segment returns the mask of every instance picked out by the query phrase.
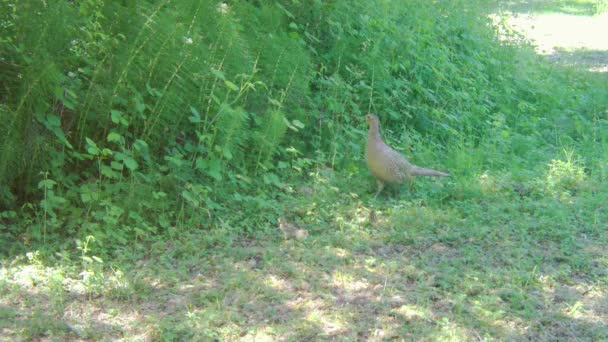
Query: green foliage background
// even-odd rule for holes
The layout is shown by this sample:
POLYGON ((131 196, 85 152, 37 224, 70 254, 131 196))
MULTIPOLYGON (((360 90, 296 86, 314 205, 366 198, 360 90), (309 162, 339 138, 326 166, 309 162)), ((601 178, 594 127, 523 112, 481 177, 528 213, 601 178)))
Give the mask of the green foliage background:
POLYGON ((471 180, 487 169, 500 169, 523 175, 539 163, 545 164, 566 147, 589 152, 585 165, 596 172, 597 179, 606 179, 608 93, 599 80, 550 65, 526 51, 516 35, 501 43, 485 12, 490 4, 483 1, 367 0, 337 1, 303 0, 217 2, 209 0, 41 1, 0 0, 0 135, 6 137, 0 144, 0 225, 6 252, 32 245, 53 243, 68 244, 91 235, 106 251, 185 229, 228 229, 248 233, 270 226, 283 209, 282 199, 294 192, 291 186, 328 167, 350 177, 368 178, 362 160, 365 126, 362 117, 369 111, 380 115, 386 138, 420 160, 452 171, 456 180, 445 196, 456 198, 476 189, 471 180))

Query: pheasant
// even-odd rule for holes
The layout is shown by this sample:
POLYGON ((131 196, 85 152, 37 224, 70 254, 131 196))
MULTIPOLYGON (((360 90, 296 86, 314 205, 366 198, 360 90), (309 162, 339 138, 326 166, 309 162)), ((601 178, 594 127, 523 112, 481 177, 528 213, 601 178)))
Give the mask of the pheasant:
POLYGON ((383 189, 386 183, 400 183, 406 180, 412 179, 416 176, 426 176, 445 177, 450 176, 448 173, 421 167, 412 164, 400 154, 383 142, 380 135, 380 126, 378 117, 373 114, 368 114, 365 119, 369 126, 368 138, 366 146, 365 155, 368 167, 371 172, 377 180, 377 191, 374 197, 375 199, 383 189))

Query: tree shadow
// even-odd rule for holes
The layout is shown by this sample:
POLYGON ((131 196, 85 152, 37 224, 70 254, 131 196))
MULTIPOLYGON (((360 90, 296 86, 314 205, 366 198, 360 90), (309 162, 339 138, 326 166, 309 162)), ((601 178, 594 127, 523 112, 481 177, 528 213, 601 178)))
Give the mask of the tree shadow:
MULTIPOLYGON (((263 259, 265 252, 256 245, 249 245, 234 258, 222 255, 225 251, 218 249, 215 265, 210 257, 201 258, 179 257, 171 251, 165 250, 166 256, 158 255, 129 270, 119 271, 123 276, 118 280, 107 277, 102 282, 104 287, 93 290, 83 285, 77 275, 70 277, 66 274, 60 284, 51 285, 50 273, 58 274, 63 273, 60 268, 31 265, 13 266, 13 278, 4 274, 0 296, 0 339, 17 340, 21 339, 34 340, 49 338, 63 340, 115 340, 119 339, 160 341, 171 340, 222 340, 219 330, 232 339, 248 334, 255 339, 257 332, 264 332, 266 328, 306 320, 307 311, 291 304, 292 298, 297 297, 298 287, 286 286, 286 290, 273 287, 266 282, 263 259), (206 263, 206 267, 197 266, 194 260, 206 263), (225 326, 234 330, 226 334, 225 326), (251 260, 260 260, 257 266, 251 260)), ((312 337, 325 335, 323 327, 310 321, 300 325, 291 334, 312 337)))
POLYGON ((98 300, 84 295, 76 295, 44 290, 37 288, 42 284, 35 284, 35 280, 31 285, 13 284, 9 295, 4 297, 7 293, 0 297, 0 338, 8 340, 38 340, 48 338, 55 340, 103 339, 108 336, 114 335, 121 330, 120 326, 108 320, 88 317, 89 315, 82 309, 89 306, 80 304, 98 300), (73 307, 71 303, 79 303, 73 307))
MULTIPOLYGON (((578 208, 564 206, 561 220, 581 224, 582 228, 543 214, 550 202, 537 203, 513 193, 509 205, 500 207, 489 198, 454 200, 452 204, 418 201, 376 201, 373 208, 343 192, 338 195, 319 194, 325 200, 303 212, 318 210, 316 216, 327 215, 322 227, 310 220, 308 239, 301 240, 282 240, 280 230, 261 236, 232 235, 229 242, 214 247, 204 243, 204 231, 188 231, 158 245, 151 245, 147 254, 123 271, 122 283, 115 284, 99 295, 69 291, 69 282, 62 281, 63 291, 49 292, 40 280, 17 289, 13 285, 0 287, 0 304, 10 303, 3 315, 23 331, 31 320, 23 320, 33 309, 45 314, 39 322, 67 322, 83 331, 99 333, 80 338, 143 340, 423 340, 523 340, 599 339, 608 337, 602 318, 608 317, 608 303, 603 297, 605 286, 595 294, 588 291, 601 276, 605 238, 590 228, 593 222, 582 222, 578 208), (65 297, 53 311, 50 304, 57 292, 65 297), (590 237, 579 245, 571 241, 579 237, 581 228, 590 237), (578 252, 580 245, 588 247, 584 253, 578 252)), ((46 337, 48 329, 42 324, 40 329, 30 329, 32 338, 46 337)), ((54 328, 55 335, 73 336, 71 332, 54 328)))
POLYGON ((608 50, 592 50, 583 48, 574 50, 561 48, 555 48, 552 54, 547 55, 548 59, 555 62, 560 65, 579 67, 593 72, 608 73, 608 50))

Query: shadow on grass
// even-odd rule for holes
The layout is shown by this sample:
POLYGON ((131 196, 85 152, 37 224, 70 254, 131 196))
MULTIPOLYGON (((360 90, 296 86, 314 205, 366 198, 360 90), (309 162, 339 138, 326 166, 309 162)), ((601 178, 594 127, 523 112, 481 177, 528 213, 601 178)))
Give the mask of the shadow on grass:
POLYGON ((113 340, 117 339, 170 340, 234 340, 248 335, 253 338, 268 335, 264 328, 279 325, 287 321, 303 322, 285 335, 295 334, 306 337, 323 335, 323 330, 312 321, 305 321, 305 312, 289 303, 297 297, 289 291, 277 289, 268 284, 266 273, 259 274, 265 253, 253 245, 231 256, 226 255, 227 249, 216 250, 216 256, 197 257, 197 253, 193 251, 191 257, 175 257, 175 252, 181 254, 185 250, 166 249, 164 256, 156 255, 152 261, 141 263, 118 280, 107 276, 95 286, 87 287, 77 274, 63 278, 53 286, 51 278, 55 275, 63 273, 62 269, 29 264, 11 266, 11 271, 3 270, 0 285, 0 338, 14 340, 35 340, 39 338, 113 340), (253 265, 250 261, 259 259, 260 265, 253 265))
POLYGON ((500 1, 499 4, 502 10, 521 13, 531 13, 535 14, 548 13, 561 13, 573 15, 589 16, 599 14, 604 12, 608 3, 603 0, 563 0, 559 1, 551 0, 511 0, 507 1, 500 1))
MULTIPOLYGON (((14 283, 7 284, 3 278, 0 300, 0 340, 36 340, 46 337, 55 340, 105 339, 120 336, 122 322, 115 319, 104 319, 111 315, 96 304, 102 301, 101 297, 94 295, 73 294, 63 290, 48 290, 43 273, 38 273, 35 267, 25 266, 19 271, 14 283)), ((124 310, 125 314, 130 310, 124 310)))
POLYGON ((594 72, 608 73, 608 50, 600 50, 578 49, 574 50, 558 48, 553 53, 547 56, 549 59, 562 65, 579 67, 594 72))

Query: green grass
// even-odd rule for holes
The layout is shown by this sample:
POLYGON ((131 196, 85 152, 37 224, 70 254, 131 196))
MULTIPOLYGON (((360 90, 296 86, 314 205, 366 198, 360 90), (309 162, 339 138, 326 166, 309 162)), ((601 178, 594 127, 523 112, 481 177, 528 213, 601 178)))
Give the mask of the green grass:
MULTIPOLYGON (((3 1, 0 24, 8 29, 0 38, 9 49, 1 57, 0 132, 10 138, 0 147, 0 339, 5 340, 342 340, 608 340, 608 259, 605 252, 608 242, 608 89, 605 75, 540 59, 517 35, 499 42, 485 15, 487 1, 400 1, 264 2, 235 1, 223 8, 213 1, 55 2, 3 1), (452 178, 419 179, 412 185, 388 189, 374 200, 375 184, 363 161, 364 112, 379 114, 385 139, 417 164, 449 171, 452 178), (309 232, 304 239, 285 239, 278 218, 309 232)), ((567 2, 550 2, 555 10, 567 2)))
POLYGON ((200 231, 176 232, 173 240, 160 239, 145 248, 121 252, 111 261, 68 261, 48 267, 34 254, 11 261, 5 259, 0 278, 0 325, 3 336, 13 339, 47 337, 59 340, 71 337, 99 339, 140 339, 181 340, 217 338, 221 340, 312 339, 380 340, 394 338, 423 340, 520 339, 546 340, 565 339, 600 340, 608 338, 608 301, 608 259, 603 252, 607 244, 608 194, 599 190, 597 180, 586 175, 577 183, 577 168, 571 165, 557 170, 554 162, 531 172, 533 177, 521 183, 508 174, 485 173, 473 176, 466 187, 476 188, 464 194, 458 180, 421 181, 413 193, 402 190, 400 196, 387 195, 372 201, 373 185, 363 175, 327 175, 305 185, 306 195, 296 193, 282 196, 286 217, 311 233, 304 240, 283 240, 275 222, 269 222, 266 230, 253 235, 200 231), (444 200, 436 187, 454 198, 444 200))

